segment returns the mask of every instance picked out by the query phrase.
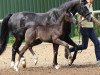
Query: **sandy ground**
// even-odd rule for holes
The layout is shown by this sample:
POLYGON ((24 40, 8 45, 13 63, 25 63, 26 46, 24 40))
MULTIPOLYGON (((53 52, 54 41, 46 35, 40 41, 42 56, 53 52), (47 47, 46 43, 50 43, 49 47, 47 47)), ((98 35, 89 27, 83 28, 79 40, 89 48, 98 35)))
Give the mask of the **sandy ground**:
MULTIPOLYGON (((52 44, 44 43, 40 45, 36 46, 33 48, 38 57, 38 62, 36 66, 35 63, 33 61, 32 55, 27 49, 27 51, 24 56, 25 56, 27 64, 27 68, 23 69, 21 63, 19 66, 19 70, 20 71, 16 72, 12 69, 10 68, 11 58, 11 46, 7 46, 7 48, 5 52, 4 52, 2 56, 0 56, 0 75, 100 75, 100 67, 94 64, 96 63, 94 48, 93 43, 90 42, 89 45, 88 49, 83 51, 80 53, 78 53, 77 58, 71 67, 69 67, 67 63, 67 59, 64 58, 64 47, 62 46, 61 45, 59 49, 58 62, 60 66, 61 64, 61 68, 57 70, 56 69, 52 67, 53 57, 53 53, 52 44)), ((18 55, 17 56, 18 58, 18 55)))

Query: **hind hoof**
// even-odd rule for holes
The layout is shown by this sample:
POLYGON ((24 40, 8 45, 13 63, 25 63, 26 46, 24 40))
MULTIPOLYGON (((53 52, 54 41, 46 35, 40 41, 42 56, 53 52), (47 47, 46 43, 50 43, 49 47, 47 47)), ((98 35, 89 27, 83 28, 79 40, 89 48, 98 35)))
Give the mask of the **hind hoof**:
POLYGON ((22 62, 21 63, 23 68, 26 68, 26 62, 25 58, 21 58, 22 62))
POLYGON ((35 54, 33 57, 33 60, 35 64, 36 65, 38 61, 38 58, 35 54))

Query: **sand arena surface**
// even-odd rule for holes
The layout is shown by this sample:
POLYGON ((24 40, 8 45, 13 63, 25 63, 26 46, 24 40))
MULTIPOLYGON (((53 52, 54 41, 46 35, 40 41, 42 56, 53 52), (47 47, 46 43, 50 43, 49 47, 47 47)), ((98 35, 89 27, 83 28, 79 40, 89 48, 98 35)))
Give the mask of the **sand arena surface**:
MULTIPOLYGON (((45 43, 39 44, 41 45, 36 46, 33 48, 38 57, 38 62, 36 66, 35 63, 34 63, 32 58, 32 54, 27 50, 24 56, 25 56, 27 64, 27 68, 25 69, 23 69, 21 63, 19 66, 19 72, 15 72, 14 70, 10 68, 11 58, 11 45, 9 46, 8 44, 6 51, 2 54, 4 55, 0 56, 0 75, 91 75, 89 74, 94 75, 100 75, 100 67, 99 67, 96 65, 94 65, 96 62, 94 48, 93 43, 89 42, 89 44, 88 49, 87 49, 80 53, 78 53, 77 58, 74 63, 70 68, 67 63, 67 59, 65 59, 64 54, 64 47, 62 46, 60 46, 59 51, 58 58, 58 62, 60 66, 61 64, 61 68, 57 70, 56 69, 52 67, 53 57, 53 53, 52 44, 45 43)), ((23 47, 22 45, 20 49, 23 47)), ((17 56, 18 58, 18 55, 17 56)))

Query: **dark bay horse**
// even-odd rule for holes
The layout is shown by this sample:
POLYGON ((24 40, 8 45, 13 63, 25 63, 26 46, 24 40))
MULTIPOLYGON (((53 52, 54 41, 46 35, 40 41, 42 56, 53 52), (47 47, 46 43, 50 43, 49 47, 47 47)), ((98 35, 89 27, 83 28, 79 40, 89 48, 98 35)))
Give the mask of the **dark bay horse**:
MULTIPOLYGON (((76 0, 72 1, 66 2, 59 7, 58 7, 57 11, 53 10, 45 13, 37 13, 25 12, 21 12, 10 14, 6 17, 4 19, 2 23, 1 33, 0 38, 0 56, 4 51, 5 49, 7 44, 8 36, 9 32, 13 33, 11 34, 14 35, 15 39, 16 39, 14 45, 13 43, 12 56, 12 61, 15 62, 15 57, 16 53, 19 53, 19 48, 21 44, 24 39, 24 36, 27 29, 34 25, 35 25, 35 23, 41 24, 44 25, 51 24, 55 23, 61 14, 69 9, 70 9, 70 10, 74 15, 77 12, 83 16, 88 19, 90 19, 91 15, 90 17, 90 13, 86 7, 82 4, 80 4, 80 0, 76 0)), ((64 27, 64 29, 62 29, 66 32, 62 35, 61 39, 67 42, 71 45, 74 46, 78 46, 70 39, 69 35, 70 31, 70 27, 71 23, 70 22, 66 22, 64 23, 68 25, 68 27, 64 27)), ((57 54, 59 45, 53 45, 54 49, 54 51, 56 51, 55 57, 55 61, 53 62, 56 62, 57 65, 57 54)), ((42 42, 39 41, 36 42, 37 44, 42 42)))
MULTIPOLYGON (((64 23, 64 20, 68 22, 74 22, 75 21, 75 17, 74 19, 71 13, 70 15, 70 12, 66 13, 65 11, 58 19, 56 23, 51 25, 38 25, 40 24, 36 25, 32 26, 32 27, 27 29, 25 35, 25 45, 20 52, 18 60, 14 67, 15 70, 18 71, 18 66, 21 58, 24 54, 26 51, 26 50, 35 45, 37 45, 34 43, 38 40, 40 40, 42 43, 42 41, 51 43, 60 45, 65 46, 68 56, 68 61, 70 65, 70 63, 72 58, 71 54, 69 50, 68 44, 62 40, 60 38, 63 33, 63 27, 65 27, 63 23, 64 23)), ((55 64, 54 62, 54 66, 57 66, 55 64)))

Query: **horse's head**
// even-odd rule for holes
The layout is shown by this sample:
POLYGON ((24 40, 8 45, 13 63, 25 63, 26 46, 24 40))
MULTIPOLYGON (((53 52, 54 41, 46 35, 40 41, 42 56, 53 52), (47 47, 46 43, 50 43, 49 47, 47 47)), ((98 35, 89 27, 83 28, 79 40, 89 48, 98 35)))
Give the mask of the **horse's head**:
POLYGON ((83 4, 79 4, 78 6, 77 4, 77 12, 88 20, 90 21, 91 19, 91 14, 93 13, 89 12, 89 11, 87 7, 83 4))
POLYGON ((65 21, 73 23, 76 23, 76 20, 71 12, 67 11, 65 15, 65 21))
POLYGON ((77 12, 81 15, 85 17, 86 19, 90 21, 91 19, 91 14, 88 9, 85 5, 87 2, 87 0, 68 0, 70 1, 66 2, 59 7, 61 9, 64 11, 69 10, 73 13, 74 16, 76 13, 77 12))

